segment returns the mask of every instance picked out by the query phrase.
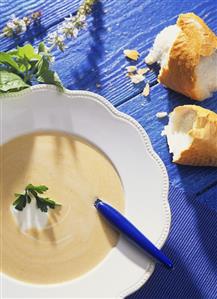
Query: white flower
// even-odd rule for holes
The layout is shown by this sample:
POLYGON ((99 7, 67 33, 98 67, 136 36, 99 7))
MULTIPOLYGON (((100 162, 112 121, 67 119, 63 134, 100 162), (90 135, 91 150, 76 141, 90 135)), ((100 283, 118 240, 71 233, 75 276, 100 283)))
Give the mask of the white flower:
POLYGON ((19 20, 18 23, 18 25, 20 32, 26 32, 27 29, 26 24, 24 21, 25 20, 19 20))
POLYGON ((75 28, 73 30, 73 36, 76 38, 78 34, 78 30, 79 29, 75 28))
POLYGON ((76 38, 78 34, 78 29, 73 22, 72 22, 68 20, 66 20, 66 22, 65 20, 59 28, 58 27, 58 32, 67 38, 69 37, 73 37, 76 38))
POLYGON ((83 30, 86 30, 87 28, 87 23, 85 21, 81 26, 83 30))
POLYGON ((48 43, 51 44, 51 49, 55 46, 57 46, 62 52, 66 48, 65 44, 65 40, 68 38, 72 38, 72 37, 76 38, 80 29, 82 29, 86 28, 86 15, 90 13, 91 9, 91 7, 94 3, 97 0, 85 0, 84 2, 79 9, 76 15, 72 16, 71 14, 67 17, 64 20, 62 24, 58 27, 57 31, 51 34, 49 34, 48 39, 48 43))
POLYGON ((58 33, 67 38, 67 37, 72 35, 72 30, 73 30, 70 24, 71 23, 64 22, 58 29, 58 33))
POLYGON ((69 30, 69 26, 68 28, 67 23, 64 22, 62 25, 58 26, 58 28, 57 32, 62 35, 65 35, 66 34, 66 30, 69 30))
POLYGON ((74 22, 75 21, 75 17, 70 14, 70 16, 65 18, 65 21, 70 22, 74 22))
POLYGON ((52 45, 52 46, 56 46, 63 52, 66 47, 66 46, 64 42, 65 38, 62 34, 58 34, 58 32, 53 32, 48 35, 48 43, 52 45))
POLYGON ((10 29, 15 30, 16 26, 13 22, 14 21, 8 21, 7 23, 7 27, 10 29))
POLYGON ((66 21, 64 21, 60 27, 62 29, 71 29, 72 27, 72 22, 66 21))
POLYGON ((60 35, 56 32, 52 32, 54 33, 50 33, 48 36, 49 42, 52 43, 56 41, 64 41, 64 39, 63 35, 60 35))
POLYGON ((53 56, 50 57, 50 62, 53 63, 55 62, 55 57, 53 56))
POLYGON ((86 18, 87 17, 83 14, 82 14, 78 17, 78 21, 81 22, 85 22, 86 18))
POLYGON ((11 20, 8 21, 6 25, 6 26, 8 29, 13 31, 13 33, 21 33, 26 32, 27 29, 25 21, 22 19, 17 18, 14 14, 11 16, 11 20))

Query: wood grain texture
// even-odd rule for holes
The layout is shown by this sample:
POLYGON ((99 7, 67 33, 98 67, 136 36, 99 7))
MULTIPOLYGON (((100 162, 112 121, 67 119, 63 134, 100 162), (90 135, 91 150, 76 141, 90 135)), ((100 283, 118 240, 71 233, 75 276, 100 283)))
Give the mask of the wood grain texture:
MULTIPOLYGON (((217 25, 215 13, 216 1, 206 0, 201 2, 197 0, 189 1, 176 1, 170 0, 164 1, 142 0, 110 0, 108 1, 101 1, 96 5, 92 16, 88 18, 88 27, 86 31, 82 31, 76 40, 72 41, 68 44, 69 48, 63 54, 58 51, 55 52, 56 60, 54 67, 58 72, 65 86, 70 89, 80 89, 89 90, 100 94, 104 96, 116 105, 121 103, 133 97, 142 91, 144 84, 133 85, 125 75, 125 67, 133 62, 126 60, 123 54, 123 50, 129 48, 137 48, 141 54, 138 64, 139 67, 145 66, 143 60, 152 44, 157 33, 163 28, 175 22, 178 14, 184 12, 193 11, 203 17, 210 27, 217 32, 217 25)), ((43 1, 44 9, 48 11, 48 16, 42 18, 42 25, 46 28, 52 23, 75 8, 78 1, 65 1, 60 5, 59 0, 56 5, 49 1, 43 1), (71 7, 67 2, 72 2, 71 7), (53 12, 55 6, 55 12, 53 12)), ((31 40, 35 46, 43 39, 46 39, 47 34, 57 29, 58 23, 31 40)), ((156 84, 156 75, 154 71, 147 73, 147 78, 151 83, 151 85, 156 84)), ((4 50, 4 45, 1 43, 0 48, 4 50)), ((24 7, 28 7, 28 0, 24 7)))
MULTIPOLYGON (((150 95, 146 100, 143 96, 139 95, 119 106, 118 109, 132 116, 144 127, 148 134, 155 150, 164 162, 168 171, 170 182, 173 186, 184 190, 190 193, 196 194, 208 186, 217 182, 217 168, 207 167, 198 167, 178 165, 171 162, 171 156, 168 149, 166 138, 161 136, 161 133, 164 127, 168 122, 168 117, 159 120, 156 116, 156 113, 162 111, 171 112, 175 106, 186 104, 200 104, 165 88, 159 84, 152 87, 150 95)), ((217 92, 214 97, 207 100, 201 103, 202 106, 217 112, 217 92)))
MULTIPOLYGON (((59 72, 63 81, 69 89, 86 89, 100 94, 106 97, 115 105, 119 104, 138 94, 143 90, 144 84, 133 85, 127 77, 126 79, 125 67, 132 63, 125 58, 123 54, 123 50, 129 48, 136 48, 142 54, 138 64, 140 68, 145 66, 143 60, 154 39, 155 35, 164 27, 175 22, 177 15, 182 12, 193 10, 203 17, 211 27, 217 31, 217 24, 214 11, 215 3, 210 1, 204 1, 201 3, 198 1, 179 1, 179 5, 174 5, 175 1, 156 1, 153 8, 153 1, 147 0, 146 1, 134 0, 129 1, 123 0, 118 1, 103 1, 99 3, 94 11, 93 15, 89 20, 89 26, 87 32, 82 32, 79 38, 71 44, 65 55, 58 56, 56 62, 55 67, 59 72)), ((147 74, 147 78, 152 84, 156 83, 156 75, 153 71, 147 74)))
POLYGON ((9 49, 13 47, 18 43, 22 43, 27 40, 32 42, 35 36, 40 35, 41 39, 42 39, 46 30, 50 27, 57 24, 62 21, 64 17, 68 16, 70 13, 74 13, 77 9, 82 0, 71 0, 73 1, 65 0, 24 0, 0 0, 0 32, 10 18, 12 14, 15 14, 16 16, 21 18, 30 14, 36 11, 41 11, 43 15, 41 19, 41 23, 40 26, 36 26, 29 32, 23 35, 20 39, 16 40, 12 38, 1 38, 0 49, 1 51, 9 49))
MULTIPOLYGON (((159 84, 152 88, 150 96, 146 99, 140 95, 143 88, 143 83, 135 86, 125 76, 124 68, 131 63, 123 56, 123 50, 129 48, 137 48, 142 55, 138 63, 139 67, 144 66, 143 60, 152 44, 157 33, 166 26, 175 23, 178 14, 185 12, 193 11, 202 17, 213 30, 217 32, 216 12, 217 1, 208 0, 176 1, 172 0, 162 1, 158 0, 154 2, 150 0, 143 1, 139 0, 110 0, 108 1, 100 1, 96 6, 92 16, 88 18, 88 27, 86 31, 82 31, 76 40, 70 41, 68 49, 63 53, 55 50, 56 61, 53 68, 58 72, 65 86, 70 89, 80 89, 89 90, 103 95, 115 105, 120 105, 120 109, 136 118, 146 129, 157 152, 166 164, 172 184, 195 194, 217 180, 217 170, 213 168, 199 168, 174 165, 171 161, 165 138, 160 135, 166 120, 158 120, 155 115, 158 111, 170 111, 176 105, 193 102, 178 94, 168 91, 159 84)), ((13 47, 18 43, 29 41, 36 45, 50 33, 57 29, 60 21, 71 12, 75 11, 81 1, 77 0, 70 1, 66 0, 59 1, 43 0, 35 1, 31 0, 23 1, 2 0, 0 4, 1 15, 0 24, 1 29, 12 13, 20 17, 33 11, 41 9, 43 13, 41 27, 27 34, 19 41, 1 39, 0 50, 5 50, 13 47)), ((202 103, 203 106, 217 111, 217 95, 215 97, 202 103)), ((151 72, 146 75, 152 86, 156 84, 156 72, 151 72)))

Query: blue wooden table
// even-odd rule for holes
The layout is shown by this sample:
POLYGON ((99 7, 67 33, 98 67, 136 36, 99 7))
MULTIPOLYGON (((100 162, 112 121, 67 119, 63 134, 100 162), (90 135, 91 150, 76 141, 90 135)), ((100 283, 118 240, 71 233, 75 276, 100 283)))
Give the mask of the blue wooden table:
MULTIPOLYGON (((146 98, 141 94, 143 86, 139 84, 135 87, 125 75, 125 67, 131 63, 124 58, 123 49, 137 49, 141 55, 138 65, 145 68, 144 58, 152 44, 157 33, 166 26, 173 24, 180 13, 193 11, 204 19, 213 31, 217 33, 217 1, 209 0, 181 0, 101 0, 95 5, 92 15, 88 17, 88 29, 80 32, 78 38, 69 42, 67 50, 63 53, 57 50, 54 52, 56 59, 53 67, 58 73, 66 87, 70 89, 82 89, 92 91, 104 96, 118 109, 134 117, 145 129, 149 135, 155 150, 164 162, 168 171, 170 182, 170 187, 189 196, 193 196, 196 204, 200 203, 204 208, 217 212, 217 168, 181 166, 172 163, 165 138, 161 136, 161 132, 168 119, 156 119, 156 113, 160 111, 170 112, 175 106, 185 104, 199 104, 183 96, 165 88, 157 82, 156 72, 152 71, 146 75, 151 87, 150 95, 146 98)), ((1 0, 0 30, 4 26, 12 13, 22 17, 38 10, 42 11, 41 24, 26 34, 19 40, 1 38, 0 51, 10 50, 18 44, 22 44, 28 41, 35 45, 46 38, 49 33, 55 31, 59 25, 70 13, 75 14, 81 0, 63 0, 59 1, 49 0, 1 0)), ((201 106, 217 111, 217 93, 213 97, 201 103, 201 106)), ((173 222, 175 227, 179 215, 174 212, 173 222)), ((199 293, 195 293, 197 298, 204 297, 199 293)), ((172 202, 172 211, 176 203, 172 202)), ((137 297, 142 298, 141 292, 137 297)))

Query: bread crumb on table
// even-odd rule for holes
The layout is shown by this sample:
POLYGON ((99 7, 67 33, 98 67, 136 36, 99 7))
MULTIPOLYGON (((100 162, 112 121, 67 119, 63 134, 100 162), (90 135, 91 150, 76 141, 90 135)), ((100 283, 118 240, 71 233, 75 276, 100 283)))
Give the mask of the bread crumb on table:
POLYGON ((124 55, 128 58, 132 60, 133 60, 137 61, 139 56, 139 52, 137 50, 133 50, 127 49, 123 51, 124 55))
POLYGON ((157 118, 163 118, 167 116, 169 114, 166 112, 157 112, 156 115, 157 118))
POLYGON ((128 73, 132 73, 136 71, 137 71, 137 67, 132 65, 128 66, 127 65, 126 69, 128 73))
POLYGON ((137 70, 137 73, 141 75, 143 75, 147 73, 150 69, 146 67, 147 68, 142 68, 137 70))
POLYGON ((149 83, 146 83, 146 84, 143 90, 142 95, 145 96, 145 97, 149 95, 150 91, 150 87, 149 83))
POLYGON ((135 74, 128 74, 130 78, 132 83, 137 84, 145 80, 145 77, 143 75, 135 74))
MULTIPOLYGON (((125 68, 127 72, 126 76, 130 78, 130 79, 133 84, 137 84, 141 82, 145 81, 145 74, 150 70, 148 67, 142 68, 137 69, 137 66, 131 65, 127 66, 125 68)), ((137 50, 133 50, 127 49, 123 51, 123 52, 125 56, 126 57, 133 60, 137 61, 140 55, 138 51, 137 50)), ((147 82, 143 90, 142 95, 146 97, 147 96, 149 95, 150 91, 150 86, 148 82, 147 82)))

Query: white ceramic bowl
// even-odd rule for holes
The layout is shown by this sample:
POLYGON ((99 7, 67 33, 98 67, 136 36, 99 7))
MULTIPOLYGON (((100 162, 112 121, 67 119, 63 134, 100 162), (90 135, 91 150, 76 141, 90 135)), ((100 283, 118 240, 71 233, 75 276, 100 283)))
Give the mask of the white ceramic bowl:
MULTIPOLYGON (((143 128, 132 118, 118 111, 107 101, 101 96, 86 91, 67 91, 63 93, 59 93, 56 88, 48 85, 40 85, 18 93, 4 96, 0 98, 1 112, 1 143, 20 135, 40 130, 55 130, 62 131, 77 135, 86 139, 103 151, 113 162, 121 178, 124 188, 126 204, 126 216, 139 228, 143 231, 145 235, 159 247, 163 245, 168 235, 171 217, 168 201, 168 177, 164 164, 153 150, 149 139, 143 128)), ((79 278, 62 284, 43 286, 24 283, 2 274, 2 297, 33 298, 43 297, 56 298, 102 298, 107 297, 111 298, 124 297, 132 293, 144 284, 154 271, 154 263, 143 253, 127 242, 124 238, 120 238, 117 245, 98 266, 79 278)))

